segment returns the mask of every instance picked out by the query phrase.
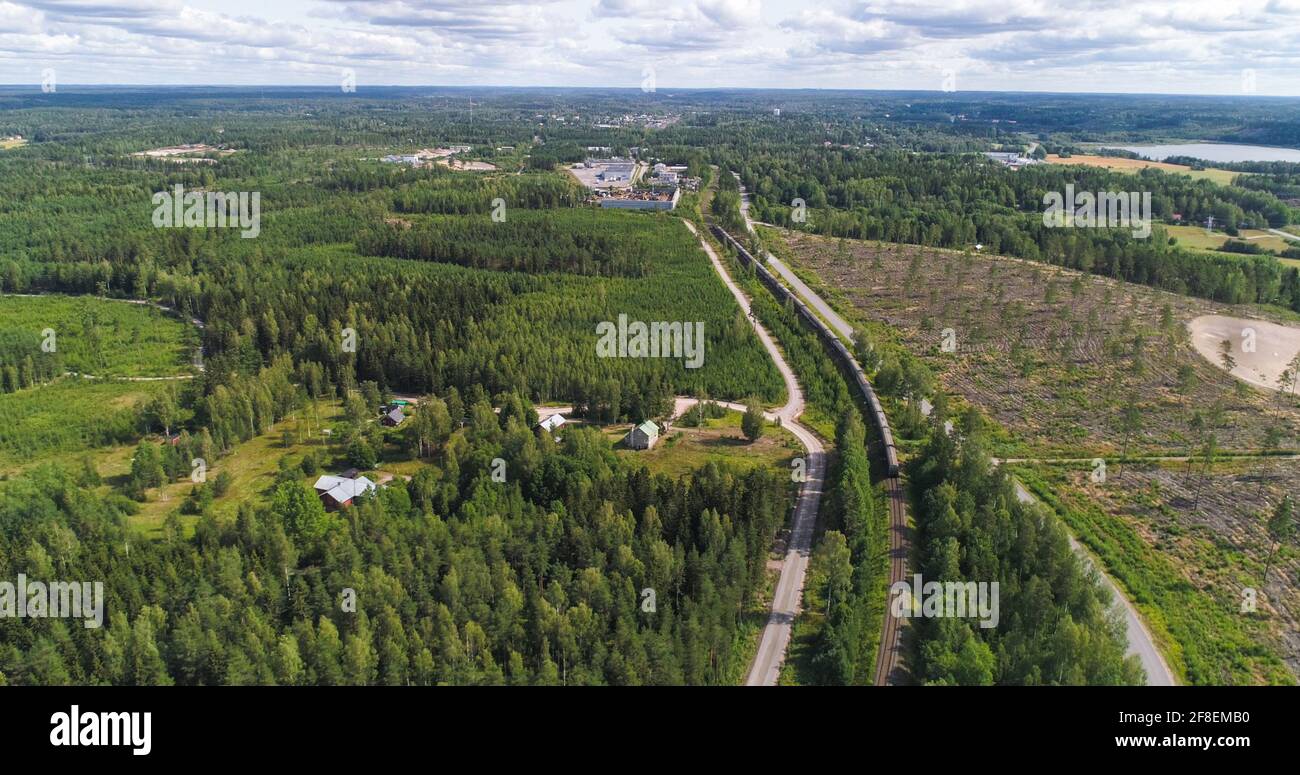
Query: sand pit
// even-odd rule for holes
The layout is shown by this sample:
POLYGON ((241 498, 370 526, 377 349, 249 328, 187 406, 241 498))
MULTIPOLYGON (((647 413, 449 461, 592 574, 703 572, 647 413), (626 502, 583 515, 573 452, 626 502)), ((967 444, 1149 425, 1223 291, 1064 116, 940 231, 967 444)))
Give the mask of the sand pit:
POLYGON ((1222 367, 1222 342, 1227 339, 1231 344, 1230 354, 1235 362, 1232 375, 1255 386, 1271 390, 1278 390, 1278 378, 1300 351, 1300 328, 1281 325, 1264 321, 1216 315, 1206 315, 1191 320, 1188 325, 1193 346, 1199 354, 1218 367, 1222 367), (1253 333, 1253 352, 1249 343, 1253 333))

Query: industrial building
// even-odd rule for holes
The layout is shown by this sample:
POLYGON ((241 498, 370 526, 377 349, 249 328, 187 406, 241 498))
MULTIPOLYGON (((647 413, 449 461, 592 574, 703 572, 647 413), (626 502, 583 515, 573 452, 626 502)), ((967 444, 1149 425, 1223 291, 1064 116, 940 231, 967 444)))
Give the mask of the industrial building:
POLYGON ((680 189, 674 187, 671 191, 663 189, 651 190, 631 190, 613 194, 600 199, 601 208, 619 209, 662 210, 670 211, 676 208, 680 195, 680 189))
POLYGON ((604 170, 597 174, 597 179, 605 183, 624 182, 630 181, 636 164, 629 162, 620 162, 607 165, 604 170))

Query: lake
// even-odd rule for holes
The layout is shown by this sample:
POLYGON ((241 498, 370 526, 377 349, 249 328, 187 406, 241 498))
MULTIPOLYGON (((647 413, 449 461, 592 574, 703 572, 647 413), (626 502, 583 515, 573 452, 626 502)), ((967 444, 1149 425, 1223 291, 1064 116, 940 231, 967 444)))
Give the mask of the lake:
POLYGON ((1122 146, 1111 146, 1136 153, 1148 159, 1162 161, 1171 156, 1187 156, 1217 162, 1279 161, 1292 162, 1300 162, 1300 150, 1274 147, 1212 143, 1188 143, 1184 144, 1169 144, 1122 146))

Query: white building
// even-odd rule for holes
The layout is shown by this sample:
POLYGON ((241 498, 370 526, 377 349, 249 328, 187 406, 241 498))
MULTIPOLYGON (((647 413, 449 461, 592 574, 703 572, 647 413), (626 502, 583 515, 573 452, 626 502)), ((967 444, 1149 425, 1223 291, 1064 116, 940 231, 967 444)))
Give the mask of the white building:
POLYGON ((641 450, 647 450, 653 447, 658 440, 660 431, 657 425, 652 421, 647 420, 631 430, 626 438, 627 446, 632 449, 641 450))

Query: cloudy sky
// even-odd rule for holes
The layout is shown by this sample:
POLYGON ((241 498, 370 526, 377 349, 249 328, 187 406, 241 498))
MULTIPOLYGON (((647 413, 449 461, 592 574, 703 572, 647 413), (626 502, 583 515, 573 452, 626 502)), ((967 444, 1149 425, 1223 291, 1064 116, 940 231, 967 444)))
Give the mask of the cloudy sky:
POLYGON ((1038 0, 554 0, 58 0, 0 0, 0 83, 40 83, 43 70, 52 69, 59 84, 338 84, 345 69, 353 70, 359 91, 369 84, 608 86, 705 87, 709 86, 1060 91, 1300 95, 1300 0, 1081 0, 1073 3, 1038 0))

